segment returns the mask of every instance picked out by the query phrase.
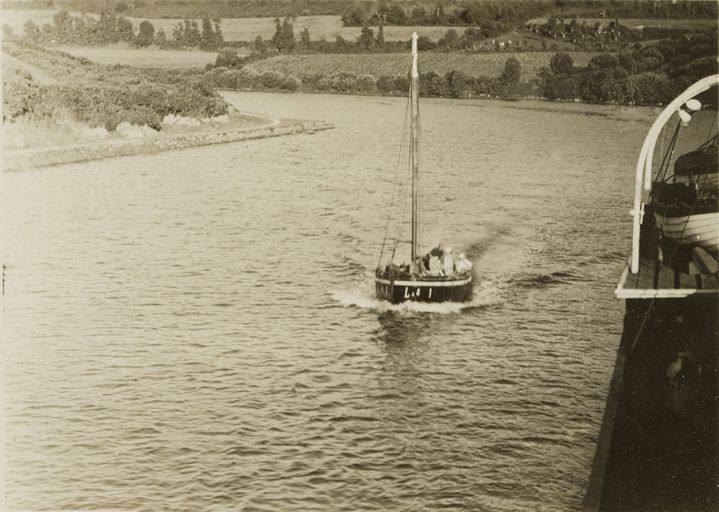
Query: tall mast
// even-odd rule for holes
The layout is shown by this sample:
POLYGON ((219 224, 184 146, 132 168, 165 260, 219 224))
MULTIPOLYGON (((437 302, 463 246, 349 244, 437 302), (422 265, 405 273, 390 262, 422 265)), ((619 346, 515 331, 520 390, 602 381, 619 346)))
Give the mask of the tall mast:
POLYGON ((417 53, 417 33, 413 32, 412 36, 411 49, 410 90, 411 113, 410 118, 410 163, 412 174, 412 234, 411 261, 418 259, 418 248, 419 244, 418 235, 418 183, 419 161, 419 149, 418 144, 419 140, 419 115, 417 53))

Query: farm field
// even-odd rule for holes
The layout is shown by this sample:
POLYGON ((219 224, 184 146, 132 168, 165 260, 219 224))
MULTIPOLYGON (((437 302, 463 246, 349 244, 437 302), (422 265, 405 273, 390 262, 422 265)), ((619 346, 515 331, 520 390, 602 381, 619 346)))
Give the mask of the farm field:
POLYGON ((195 50, 181 50, 135 49, 124 46, 115 47, 59 47, 58 49, 77 57, 84 57, 95 63, 107 65, 121 64, 137 67, 178 68, 203 67, 207 64, 215 62, 218 53, 195 50))
MULTIPOLYGON (((260 73, 271 71, 284 75, 296 75, 317 74, 327 76, 335 75, 341 72, 349 72, 357 75, 368 74, 378 77, 385 75, 394 76, 405 72, 408 64, 408 57, 404 54, 326 54, 322 55, 282 55, 254 63, 246 67, 260 73)), ((434 71, 441 75, 451 71, 462 71, 468 75, 495 77, 502 73, 507 58, 514 57, 518 59, 522 68, 522 80, 536 78, 540 69, 549 65, 553 52, 458 54, 435 53, 427 52, 419 55, 419 65, 422 72, 434 71)), ((594 53, 590 52, 571 52, 575 66, 586 66, 594 53)))
MULTIPOLYGON (((631 28, 642 27, 654 27, 672 29, 700 30, 717 29, 717 20, 709 18, 691 19, 667 19, 645 18, 619 18, 620 24, 631 28)), ((577 18, 577 23, 585 22, 590 27, 597 23, 606 26, 611 22, 616 20, 613 18, 577 18)), ((542 24, 547 22, 547 18, 536 18, 527 22, 527 24, 542 24)), ((570 21, 565 18, 565 22, 570 21)))
POLYGON ((10 9, 2 8, 1 24, 9 26, 15 33, 22 33, 24 24, 30 19, 35 23, 40 26, 53 23, 53 15, 59 11, 55 10, 42 9, 32 10, 10 9))
MULTIPOLYGON (((306 16, 297 18, 293 23, 296 38, 306 26, 310 32, 311 40, 320 40, 324 38, 332 42, 339 36, 354 41, 360 36, 361 27, 343 27, 339 16, 306 16)), ((274 18, 226 18, 221 20, 223 36, 226 41, 253 41, 258 35, 267 40, 272 38, 275 29, 274 18)), ((464 32, 464 27, 420 26, 416 27, 406 26, 389 26, 384 28, 384 37, 386 41, 409 40, 412 32, 416 31, 421 35, 425 35, 436 42, 449 28, 454 28, 460 34, 464 32)), ((2 23, 9 25, 15 32, 21 32, 26 21, 31 20, 40 25, 51 23, 56 10, 8 10, 3 10, 2 23)), ((183 20, 179 18, 142 18, 128 17, 137 32, 140 22, 146 19, 151 22, 156 30, 163 28, 168 39, 172 39, 172 30, 183 20)), ((71 12, 73 16, 78 16, 79 12, 71 12)))

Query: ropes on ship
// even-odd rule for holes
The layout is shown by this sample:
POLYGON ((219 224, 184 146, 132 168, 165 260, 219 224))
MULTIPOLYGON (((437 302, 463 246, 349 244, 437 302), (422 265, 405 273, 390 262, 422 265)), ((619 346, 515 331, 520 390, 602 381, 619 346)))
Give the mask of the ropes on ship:
MULTIPOLYGON (((406 150, 407 133, 409 124, 409 114, 410 102, 408 101, 405 108, 403 127, 397 159, 396 165, 394 166, 395 172, 395 176, 391 193, 387 218, 385 225, 384 233, 377 265, 378 268, 381 263, 389 234, 390 226, 393 219, 393 213, 395 206, 395 202, 400 195, 403 188, 404 182, 401 171, 402 167, 401 163, 406 150)), ((394 244, 392 248, 392 259, 393 259, 399 240, 399 231, 394 237, 394 244)), ((403 206, 401 201, 399 201, 397 218, 401 218, 403 206)))
MULTIPOLYGON (((418 198, 417 217, 417 237, 419 241, 423 240, 421 229, 423 225, 424 211, 423 206, 424 202, 422 199, 424 196, 424 189, 423 187, 424 183, 422 178, 423 172, 418 172, 416 177, 417 181, 418 198)), ((418 151, 417 150, 418 167, 423 162, 422 153, 422 132, 420 118, 421 112, 418 105, 417 112, 417 141, 418 151)))
MULTIPOLYGON (((667 172, 669 168, 669 164, 675 148, 679 132, 681 125, 681 121, 678 121, 676 128, 673 133, 669 146, 660 165, 659 170, 657 176, 657 181, 665 181, 672 177, 666 177, 667 172)), ((650 196, 653 195, 654 189, 653 187, 650 196)))
MULTIPOLYGON (((672 176, 667 177, 670 161, 674 151, 682 121, 679 121, 672 137, 657 174, 657 181, 668 181, 672 176)), ((630 346, 630 351, 634 350, 645 328, 646 324, 655 305, 657 297, 653 296, 645 312, 635 335, 630 346)), ((696 194, 693 202, 688 210, 677 240, 681 240, 686 232, 689 221, 695 210, 699 201, 699 195, 696 194)), ((719 135, 711 136, 716 122, 716 116, 713 116, 711 122, 705 141, 698 149, 703 149, 716 144, 719 135)), ((679 247, 679 243, 674 243, 668 261, 673 261, 679 247)), ((653 186, 649 197, 653 195, 655 189, 653 186)))

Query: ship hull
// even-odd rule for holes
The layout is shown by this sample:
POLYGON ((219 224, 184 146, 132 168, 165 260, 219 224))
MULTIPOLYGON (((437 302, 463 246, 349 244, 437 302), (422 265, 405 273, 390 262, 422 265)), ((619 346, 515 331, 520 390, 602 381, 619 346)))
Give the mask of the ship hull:
POLYGON ((409 301, 433 303, 446 302, 464 302, 470 300, 472 293, 472 276, 459 279, 427 280, 391 280, 379 277, 375 278, 376 298, 396 304, 409 301))

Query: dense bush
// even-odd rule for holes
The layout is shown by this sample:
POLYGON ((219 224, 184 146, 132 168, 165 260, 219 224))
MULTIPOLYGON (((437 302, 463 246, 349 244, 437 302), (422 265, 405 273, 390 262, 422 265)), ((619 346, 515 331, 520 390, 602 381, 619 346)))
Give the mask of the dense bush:
POLYGON ((447 88, 445 80, 440 75, 433 71, 425 73, 421 73, 419 79, 420 93, 422 96, 437 97, 442 97, 447 96, 447 88))
POLYGON ((274 72, 266 72, 261 75, 261 84, 265 87, 271 89, 278 89, 282 86, 283 82, 283 77, 278 74, 274 72))
POLYGON ((520 83, 521 77, 521 66, 518 60, 515 57, 511 57, 506 60, 505 67, 499 78, 499 82, 502 89, 502 95, 509 95, 514 94, 520 83))
POLYGON ((394 79, 394 89, 398 92, 403 94, 407 94, 409 90, 409 80, 408 76, 395 76, 394 79))
POLYGON ((379 91, 383 93, 388 94, 395 89, 395 82, 393 77, 386 75, 382 75, 384 76, 379 77, 376 84, 379 91))
MULTIPOLYGON (((89 64, 86 60, 74 58, 66 54, 30 45, 24 46, 6 42, 3 50, 23 61, 30 62, 57 81, 56 85, 38 86, 31 82, 13 78, 3 82, 3 119, 12 120, 25 116, 34 118, 55 117, 62 113, 69 113, 75 120, 86 122, 93 126, 104 126, 111 130, 121 122, 144 124, 159 129, 163 117, 169 114, 197 117, 212 117, 228 113, 228 104, 215 92, 213 81, 210 76, 191 71, 163 70, 137 70, 130 67, 89 64)), ((218 70, 216 78, 223 75, 223 70, 218 70)))
POLYGON ((451 71, 445 75, 444 79, 447 95, 450 97, 458 98, 466 96, 469 90, 470 82, 469 77, 464 73, 460 71, 451 71))
POLYGON ((334 76, 332 80, 332 90, 336 92, 345 93, 357 92, 357 76, 353 73, 343 72, 334 76))
POLYGON ((3 121, 7 121, 19 118, 23 116, 41 116, 50 114, 53 112, 42 112, 38 108, 41 104, 47 108, 47 104, 42 103, 44 92, 42 88, 26 81, 13 80, 11 81, 3 81, 3 104, 2 108, 3 116, 3 121))
POLYGON ((293 76, 289 76, 284 78, 281 88, 284 90, 292 92, 297 91, 301 86, 301 82, 299 78, 293 76))
POLYGON ((332 77, 326 77, 324 76, 317 80, 317 89, 321 91, 331 91, 332 89, 333 81, 332 77))
POLYGON ((573 70, 573 66, 574 66, 572 57, 568 54, 563 52, 559 52, 552 57, 550 61, 550 68, 553 73, 558 74, 570 74, 573 70))
POLYGON ((600 53, 592 58, 589 63, 588 67, 590 70, 599 69, 605 69, 614 67, 618 65, 618 59, 616 55, 609 53, 600 53))
POLYGON ((357 91, 364 93, 371 93, 375 91, 377 87, 376 84, 376 80, 374 76, 368 74, 364 74, 357 78, 357 91))
POLYGON ((581 69, 557 66, 558 55, 551 60, 550 68, 542 72, 541 94, 549 99, 579 99, 593 103, 612 102, 626 104, 649 105, 664 105, 689 85, 702 77, 717 73, 717 34, 695 33, 643 45, 638 44, 615 53, 602 53, 592 58, 587 68, 581 69))
POLYGON ((500 89, 498 79, 489 77, 480 76, 474 78, 472 86, 473 93, 478 96, 497 96, 500 89))
POLYGON ((656 73, 649 72, 629 77, 622 84, 622 90, 624 97, 624 102, 640 105, 665 104, 669 102, 679 91, 674 91, 669 81, 663 76, 656 73))
POLYGON ((559 75, 550 72, 543 75, 543 94, 547 99, 554 100, 573 100, 579 97, 579 85, 576 77, 559 75))
POLYGON ((215 66, 229 68, 239 67, 242 61, 238 53, 236 48, 222 48, 218 53, 215 63, 215 66))

